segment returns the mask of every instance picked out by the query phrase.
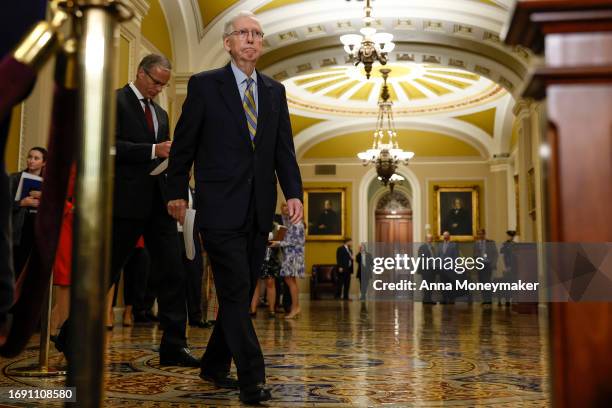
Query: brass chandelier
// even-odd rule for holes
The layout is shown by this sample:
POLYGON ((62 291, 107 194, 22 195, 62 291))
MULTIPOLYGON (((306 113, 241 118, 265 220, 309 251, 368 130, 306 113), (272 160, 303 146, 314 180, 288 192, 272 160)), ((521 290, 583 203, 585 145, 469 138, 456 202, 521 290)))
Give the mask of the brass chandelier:
POLYGON ((371 148, 357 154, 358 158, 362 160, 364 166, 371 164, 375 165, 379 180, 386 186, 391 183, 391 187, 395 181, 400 181, 400 176, 395 174, 398 165, 403 164, 408 165, 409 160, 414 156, 414 152, 402 150, 399 146, 397 139, 392 110, 392 101, 389 100, 390 96, 387 81, 388 76, 391 70, 386 68, 380 69, 384 81, 379 101, 379 110, 376 129, 373 135, 373 143, 371 148))
POLYGON ((356 34, 346 34, 341 36, 340 39, 344 46, 344 50, 348 53, 352 61, 357 65, 363 63, 367 78, 369 79, 372 68, 372 64, 377 61, 384 66, 387 62, 387 55, 394 49, 395 45, 392 41, 394 35, 387 33, 379 32, 371 25, 374 20, 371 15, 372 11, 370 0, 368 0, 364 9, 366 14, 363 20, 366 26, 360 29, 362 35, 356 34))

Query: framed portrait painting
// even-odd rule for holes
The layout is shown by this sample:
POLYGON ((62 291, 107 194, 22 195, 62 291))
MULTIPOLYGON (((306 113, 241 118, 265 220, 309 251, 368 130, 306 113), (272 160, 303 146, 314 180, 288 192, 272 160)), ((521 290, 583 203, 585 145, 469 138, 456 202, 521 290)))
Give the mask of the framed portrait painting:
POLYGON ((479 226, 479 186, 451 187, 434 186, 435 197, 434 206, 434 211, 436 226, 435 230, 437 237, 441 237, 444 231, 449 231, 452 240, 459 241, 473 241, 479 226))
POLYGON ((340 240, 344 238, 345 234, 345 189, 341 188, 306 188, 304 192, 304 199, 306 230, 306 239, 311 240, 340 240))

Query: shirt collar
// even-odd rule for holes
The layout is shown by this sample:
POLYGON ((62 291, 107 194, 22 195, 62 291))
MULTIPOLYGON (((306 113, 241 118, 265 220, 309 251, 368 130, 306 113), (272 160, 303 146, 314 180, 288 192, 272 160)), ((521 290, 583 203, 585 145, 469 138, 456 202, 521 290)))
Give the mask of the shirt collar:
MULTIPOLYGON (((239 69, 232 59, 230 65, 237 83, 239 86, 248 78, 246 74, 241 70, 239 69)), ((257 77, 256 70, 253 70, 252 74, 251 74, 250 78, 254 80, 254 85, 257 85, 257 77)))
POLYGON ((139 101, 141 101, 146 98, 144 98, 144 97, 134 84, 135 83, 131 82, 129 84, 130 87, 137 97, 139 101))

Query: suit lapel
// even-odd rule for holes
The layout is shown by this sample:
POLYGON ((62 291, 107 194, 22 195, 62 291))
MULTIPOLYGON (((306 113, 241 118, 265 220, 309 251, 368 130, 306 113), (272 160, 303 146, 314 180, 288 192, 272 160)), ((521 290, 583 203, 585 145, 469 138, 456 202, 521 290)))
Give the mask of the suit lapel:
POLYGON ((258 99, 258 108, 257 127, 255 139, 255 146, 257 147, 261 142, 264 132, 263 133, 267 117, 271 109, 272 97, 269 89, 271 86, 265 78, 257 72, 258 79, 257 83, 258 99))
POLYGON ((240 94, 236 84, 236 80, 229 64, 227 64, 225 68, 223 76, 221 78, 222 83, 220 88, 223 99, 228 108, 232 114, 239 128, 240 138, 250 145, 250 141, 249 132, 247 126, 245 112, 240 98, 240 94))

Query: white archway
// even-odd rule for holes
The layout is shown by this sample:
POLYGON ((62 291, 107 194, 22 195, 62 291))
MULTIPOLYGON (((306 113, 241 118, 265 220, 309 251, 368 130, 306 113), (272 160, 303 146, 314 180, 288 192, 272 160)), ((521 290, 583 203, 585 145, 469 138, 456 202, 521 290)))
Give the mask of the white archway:
MULTIPOLYGON (((395 172, 404 177, 409 184, 412 194, 411 203, 413 214, 413 238, 414 242, 418 242, 422 241, 422 237, 424 210, 422 207, 422 193, 419 181, 415 174, 408 167, 402 166, 395 172)), ((375 168, 370 168, 362 177, 358 189, 358 201, 359 205, 358 216, 358 236, 356 242, 368 242, 368 216, 369 212, 368 189, 372 181, 376 180, 377 176, 375 168)))

